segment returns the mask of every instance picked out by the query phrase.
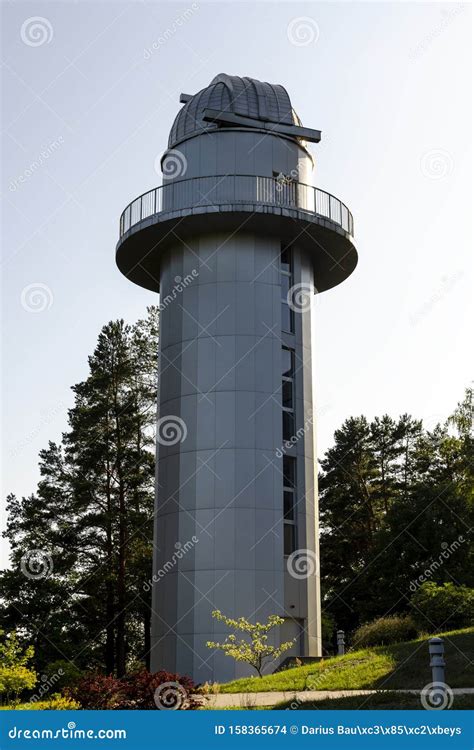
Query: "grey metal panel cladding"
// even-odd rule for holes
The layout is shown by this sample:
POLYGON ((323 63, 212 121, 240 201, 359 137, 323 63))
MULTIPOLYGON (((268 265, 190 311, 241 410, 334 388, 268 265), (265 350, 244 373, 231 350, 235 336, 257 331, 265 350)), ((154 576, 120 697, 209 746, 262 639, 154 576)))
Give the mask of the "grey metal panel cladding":
MULTIPOLYGON (((166 183, 179 180, 210 175, 244 174, 273 177, 273 173, 293 174, 300 182, 309 181, 313 164, 308 152, 296 142, 267 133, 226 129, 220 129, 208 133, 202 137, 190 139, 179 144, 176 149, 182 153, 186 160, 185 173, 179 172, 172 180, 163 175, 166 183)), ((164 204, 163 208, 172 208, 172 200, 166 196, 169 205, 164 204)), ((196 194, 196 203, 202 196, 196 194)))
MULTIPOLYGON (((153 597, 159 612, 159 623, 154 622, 152 667, 186 671, 198 679, 231 679, 247 672, 219 655, 211 656, 205 642, 226 632, 209 617, 213 605, 233 616, 252 616, 257 609, 260 621, 269 614, 285 612, 285 602, 297 605, 292 614, 307 617, 307 581, 291 581, 290 591, 284 581, 281 462, 275 452, 281 445, 281 409, 278 398, 281 354, 280 315, 279 241, 242 232, 231 238, 210 234, 194 239, 189 248, 178 246, 168 253, 162 272, 162 298, 170 295, 177 276, 198 268, 198 274, 180 296, 162 310, 160 417, 174 413, 184 419, 189 429, 185 442, 170 446, 158 446, 158 460, 157 527, 164 526, 157 536, 161 543, 155 557, 154 570, 162 568, 179 542, 183 543, 194 535, 199 539, 192 553, 177 564, 172 581, 153 597), (163 364, 171 360, 179 363, 179 371, 174 371, 163 364)), ((299 470, 298 492, 304 496, 306 487, 305 470, 299 470)), ((310 637, 313 644, 318 625, 311 624, 310 637)), ((301 534, 306 536, 306 522, 301 522, 301 534)), ((314 515, 313 506, 304 511, 314 515)), ((301 345, 295 341, 301 359, 301 345)))

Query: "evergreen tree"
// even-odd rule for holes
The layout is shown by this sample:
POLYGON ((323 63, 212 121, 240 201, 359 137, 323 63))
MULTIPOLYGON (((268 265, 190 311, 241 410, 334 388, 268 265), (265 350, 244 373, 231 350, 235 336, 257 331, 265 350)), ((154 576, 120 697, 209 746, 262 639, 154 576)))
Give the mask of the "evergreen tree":
POLYGON ((34 642, 39 666, 60 658, 72 659, 78 666, 98 666, 110 673, 124 674, 129 660, 144 658, 149 649, 150 605, 149 594, 143 592, 143 584, 151 575, 152 530, 154 483, 154 432, 156 393, 157 310, 150 307, 147 319, 131 327, 120 321, 110 322, 101 331, 95 351, 89 359, 89 373, 87 379, 74 386, 75 401, 68 418, 69 429, 63 436, 62 447, 52 444, 40 454, 41 480, 36 494, 18 501, 13 495, 8 500, 9 521, 5 535, 11 546, 11 569, 3 572, 4 603, 1 614, 2 622, 21 625, 28 640, 34 642), (50 569, 45 576, 25 577, 22 561, 30 550, 39 550, 50 569))
POLYGON ((335 445, 328 450, 323 461, 320 479, 321 568, 324 604, 339 626, 350 631, 361 623, 376 617, 407 611, 418 578, 428 569, 429 580, 472 585, 472 547, 469 538, 473 523, 473 487, 472 390, 468 388, 465 398, 445 425, 439 425, 432 431, 424 431, 421 422, 404 414, 397 422, 387 416, 377 418, 369 425, 364 417, 348 419, 335 434, 335 445))

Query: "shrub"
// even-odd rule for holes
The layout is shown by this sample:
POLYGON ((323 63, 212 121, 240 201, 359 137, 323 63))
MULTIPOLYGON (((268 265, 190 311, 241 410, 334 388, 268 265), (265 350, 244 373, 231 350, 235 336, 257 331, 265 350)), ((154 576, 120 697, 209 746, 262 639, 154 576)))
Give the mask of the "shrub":
POLYGON ((163 671, 151 673, 143 669, 121 679, 96 673, 92 673, 83 677, 73 687, 66 691, 67 696, 78 701, 83 709, 107 709, 111 710, 150 709, 195 709, 198 704, 196 700, 190 697, 195 690, 195 685, 191 678, 163 671))
POLYGON ((353 638, 353 646, 356 648, 390 644, 415 639, 418 634, 418 629, 413 619, 409 616, 388 616, 376 619, 371 622, 364 624, 355 631, 353 638))
POLYGON ((212 682, 206 681, 205 683, 201 684, 197 690, 198 693, 202 695, 216 695, 220 693, 220 683, 216 682, 212 682))
POLYGON ((59 691, 67 687, 71 687, 74 685, 81 679, 82 675, 81 671, 73 664, 66 660, 56 660, 55 662, 49 663, 45 669, 41 679, 53 686, 59 691))
MULTIPOLYGON (((44 701, 40 702, 41 710, 73 710, 81 708, 78 702, 64 696, 59 693, 53 693, 50 698, 44 701)), ((38 708, 38 704, 36 704, 37 709, 38 708)))
POLYGON ((18 636, 15 631, 7 633, 0 629, 0 695, 8 704, 12 698, 18 702, 18 697, 22 691, 32 689, 37 681, 37 676, 35 671, 27 666, 34 654, 34 650, 32 646, 25 648, 20 644, 18 636))
POLYGON ((474 589, 463 586, 457 586, 450 581, 439 586, 433 582, 424 582, 412 597, 411 604, 413 617, 420 627, 427 631, 453 629, 471 625, 474 618, 474 589))
POLYGON ((186 709, 195 708, 198 704, 190 696, 196 689, 193 680, 189 677, 163 671, 151 673, 143 669, 124 678, 123 682, 128 703, 128 708, 137 709, 155 709, 159 707, 163 709, 180 708, 186 709))
POLYGON ((16 708, 20 710, 75 710, 81 708, 78 702, 73 700, 58 693, 54 693, 47 699, 36 702, 32 701, 18 705, 16 708))
POLYGON ((22 691, 32 689, 37 682, 36 673, 24 666, 15 665, 17 666, 5 666, 0 667, 0 693, 6 697, 8 703, 12 697, 16 700, 22 691))
POLYGON ((121 708, 125 697, 122 683, 117 678, 96 673, 88 673, 72 687, 66 689, 64 693, 66 697, 76 700, 84 709, 114 709, 121 708))
POLYGON ((276 615, 270 615, 265 623, 251 623, 243 617, 235 619, 226 616, 219 610, 214 610, 211 616, 223 623, 235 632, 230 634, 223 643, 208 641, 206 645, 210 648, 222 650, 226 655, 232 657, 237 661, 247 663, 255 669, 260 677, 263 677, 263 668, 278 658, 294 645, 294 640, 282 643, 278 646, 273 646, 268 643, 268 634, 270 630, 284 623, 284 619, 276 615), (247 638, 237 638, 236 632, 246 634, 247 638))

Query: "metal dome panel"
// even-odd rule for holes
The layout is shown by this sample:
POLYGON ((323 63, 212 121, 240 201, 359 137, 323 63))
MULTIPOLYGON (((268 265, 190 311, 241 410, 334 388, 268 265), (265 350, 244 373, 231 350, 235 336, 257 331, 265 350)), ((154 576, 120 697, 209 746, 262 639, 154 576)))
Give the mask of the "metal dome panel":
POLYGON ((294 111, 288 94, 283 86, 259 81, 248 77, 242 77, 218 74, 208 86, 189 98, 177 115, 170 132, 168 148, 172 148, 181 141, 205 131, 215 130, 219 127, 218 123, 205 121, 203 117, 204 111, 208 109, 250 118, 264 122, 285 125, 301 125, 301 121, 294 111))

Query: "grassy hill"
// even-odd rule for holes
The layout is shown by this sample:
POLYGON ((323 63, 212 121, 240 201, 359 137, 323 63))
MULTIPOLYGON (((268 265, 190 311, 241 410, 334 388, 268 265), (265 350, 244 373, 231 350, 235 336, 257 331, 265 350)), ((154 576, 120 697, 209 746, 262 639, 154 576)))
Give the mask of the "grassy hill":
MULTIPOLYGON (((421 689, 431 681, 431 670, 429 666, 428 645, 429 635, 413 641, 352 651, 343 656, 326 659, 320 662, 287 670, 261 678, 257 677, 245 678, 221 685, 220 693, 228 693, 270 691, 377 689, 421 689)), ((446 682, 451 688, 466 687, 474 687, 474 627, 440 634, 445 640, 446 682)))
MULTIPOLYGON (((370 695, 347 696, 339 698, 327 698, 317 701, 307 701, 301 702, 289 701, 275 705, 273 710, 284 710, 290 707, 294 710, 425 710, 418 694, 403 694, 392 692, 384 692, 370 695)), ((456 710, 474 710, 474 695, 456 695, 453 701, 452 708, 456 710)))

